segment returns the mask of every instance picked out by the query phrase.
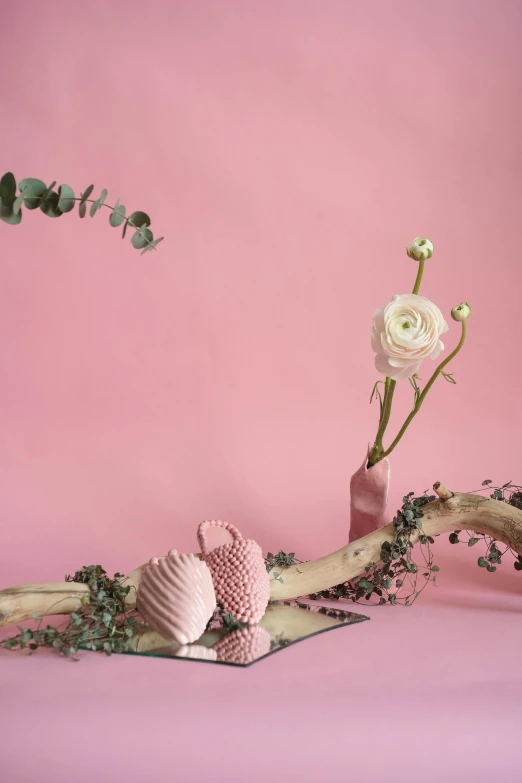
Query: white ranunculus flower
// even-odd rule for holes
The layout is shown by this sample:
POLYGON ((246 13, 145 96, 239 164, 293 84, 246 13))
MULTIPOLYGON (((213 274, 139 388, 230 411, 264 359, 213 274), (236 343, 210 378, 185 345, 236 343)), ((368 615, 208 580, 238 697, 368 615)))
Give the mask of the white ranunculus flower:
POLYGON ((372 331, 372 347, 376 354, 375 363, 377 370, 384 375, 396 380, 403 380, 412 377, 418 370, 423 359, 427 357, 436 359, 444 347, 440 339, 441 335, 450 330, 439 308, 425 297, 415 294, 394 295, 392 300, 387 306, 378 309, 374 315, 374 323, 372 331))

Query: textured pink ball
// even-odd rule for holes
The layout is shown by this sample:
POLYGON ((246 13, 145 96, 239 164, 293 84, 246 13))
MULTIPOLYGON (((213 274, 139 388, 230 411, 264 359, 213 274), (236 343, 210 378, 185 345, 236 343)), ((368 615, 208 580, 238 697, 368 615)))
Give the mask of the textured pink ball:
POLYGON ((252 624, 258 623, 267 608, 270 592, 269 579, 261 549, 255 541, 243 539, 238 529, 225 522, 215 520, 202 522, 198 529, 198 538, 204 561, 209 568, 212 575, 217 602, 238 620, 252 624), (228 543, 223 543, 212 549, 213 529, 218 529, 221 541, 228 539, 228 543))

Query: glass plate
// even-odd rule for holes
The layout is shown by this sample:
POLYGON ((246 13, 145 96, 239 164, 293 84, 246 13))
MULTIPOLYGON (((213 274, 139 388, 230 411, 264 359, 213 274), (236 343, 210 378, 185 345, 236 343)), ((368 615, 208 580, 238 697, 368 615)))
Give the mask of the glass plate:
POLYGON ((234 625, 232 618, 216 614, 202 637, 192 644, 183 646, 169 643, 144 623, 136 626, 138 632, 132 642, 132 649, 121 654, 193 660, 235 666, 248 666, 298 642, 324 632, 369 620, 367 616, 326 606, 305 604, 299 601, 283 601, 270 603, 261 621, 255 626, 234 625))

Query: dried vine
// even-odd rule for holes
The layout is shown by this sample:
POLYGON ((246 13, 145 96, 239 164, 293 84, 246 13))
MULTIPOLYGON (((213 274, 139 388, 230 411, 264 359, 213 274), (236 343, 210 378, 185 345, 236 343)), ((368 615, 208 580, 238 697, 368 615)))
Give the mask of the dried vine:
MULTIPOLYGON (((478 566, 490 573, 496 572, 498 566, 502 564, 502 557, 509 553, 515 558, 514 567, 517 571, 522 571, 522 556, 513 552, 509 546, 501 545, 493 538, 487 535, 479 533, 471 533, 459 530, 450 534, 449 538, 450 544, 466 543, 469 548, 482 541, 485 546, 485 555, 479 557, 477 561, 478 566)), ((482 482, 482 488, 473 492, 491 491, 490 498, 513 506, 522 510, 522 486, 516 485, 510 481, 498 487, 492 486, 492 480, 488 479, 482 482)))
POLYGON ((381 548, 379 563, 373 563, 364 575, 353 581, 344 583, 310 595, 310 599, 317 600, 322 599, 333 600, 346 599, 356 603, 363 600, 381 605, 402 603, 410 606, 426 587, 429 582, 436 583, 436 574, 441 570, 434 562, 431 546, 434 542, 433 538, 422 533, 423 506, 434 500, 436 496, 428 496, 426 492, 420 497, 415 497, 412 492, 403 498, 402 508, 398 511, 393 521, 395 536, 393 542, 384 542, 381 548), (420 530, 419 541, 419 548, 423 561, 421 565, 414 562, 412 556, 413 546, 412 535, 420 530), (423 584, 418 586, 422 578, 423 584))
MULTIPOLYGON (((422 534, 423 506, 436 498, 425 493, 417 498, 412 492, 403 498, 403 504, 393 520, 395 539, 382 545, 379 562, 371 565, 364 575, 354 580, 345 582, 309 595, 309 599, 335 601, 343 599, 358 603, 365 601, 378 605, 391 604, 411 605, 423 591, 430 582, 436 585, 436 575, 441 569, 435 564, 431 547, 434 543, 434 538, 422 534), (412 555, 413 548, 412 535, 420 530, 418 550, 422 558, 420 564, 414 561, 412 555)), ((455 531, 448 536, 451 544, 466 543, 470 548, 482 541, 485 547, 485 553, 478 557, 477 565, 492 574, 501 563, 504 555, 511 554, 514 559, 514 569, 522 572, 522 557, 486 534, 455 531)), ((490 492, 490 498, 522 509, 522 487, 510 481, 498 487, 494 487, 491 480, 485 480, 480 489, 473 492, 490 492)), ((268 554, 265 562, 269 571, 276 565, 281 569, 273 575, 279 582, 285 582, 281 574, 286 567, 302 561, 296 561, 294 553, 287 554, 281 551, 276 555, 268 554)))
POLYGON ((111 580, 99 564, 82 568, 72 576, 66 576, 64 581, 88 584, 90 588, 90 594, 86 594, 82 610, 71 614, 63 627, 57 628, 50 625, 41 628, 41 618, 34 614, 32 619, 39 622, 35 629, 18 627, 19 634, 0 641, 0 646, 7 650, 24 649, 35 651, 41 647, 52 648, 67 657, 77 661, 76 654, 80 648, 103 652, 108 655, 128 650, 135 631, 136 616, 125 611, 125 600, 131 588, 123 583, 124 575, 116 573, 111 580))

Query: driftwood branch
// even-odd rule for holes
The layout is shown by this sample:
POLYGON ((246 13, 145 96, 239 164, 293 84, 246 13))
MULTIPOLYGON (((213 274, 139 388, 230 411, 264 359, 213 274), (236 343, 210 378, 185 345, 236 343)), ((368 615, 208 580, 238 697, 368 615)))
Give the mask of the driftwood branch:
MULTIPOLYGON (((81 611, 89 602, 90 588, 87 584, 72 582, 61 582, 57 583, 37 584, 24 585, 0 590, 0 628, 9 625, 18 623, 31 618, 35 613, 40 616, 63 615, 81 611)), ((123 582, 131 587, 126 599, 125 604, 128 611, 134 610, 136 603, 136 592, 144 565, 142 565, 129 574, 123 582)))
MULTIPOLYGON (((477 495, 452 493, 438 481, 433 487, 439 499, 424 506, 423 531, 424 535, 435 536, 457 530, 468 530, 485 534, 508 545, 514 552, 522 555, 522 511, 511 505, 477 495)), ((384 542, 394 540, 394 527, 390 524, 373 532, 333 553, 318 559, 287 568, 282 572, 283 584, 277 581, 271 582, 271 596, 274 600, 283 599, 314 593, 359 577, 375 563, 379 563, 381 548, 384 542)), ((419 532, 412 536, 412 542, 417 543, 419 536, 419 532)))
MULTIPOLYGON (((438 481, 433 487, 439 499, 424 506, 423 531, 425 535, 435 536, 457 530, 468 530, 485 534, 508 545, 517 554, 522 555, 522 511, 511 505, 477 495, 452 493, 438 481)), ((317 592, 358 577, 368 570, 371 565, 379 562, 382 543, 395 540, 393 525, 389 525, 373 532, 324 557, 286 568, 283 572, 283 583, 276 580, 271 581, 271 600, 289 599, 317 592)), ((37 584, 0 590, 0 627, 30 619, 34 612, 40 615, 67 614, 81 609, 90 593, 89 586, 75 583, 37 584)), ((130 611, 135 605, 136 590, 143 566, 139 566, 126 578, 132 589, 127 598, 127 607, 130 611)), ((411 538, 414 543, 419 539, 417 533, 411 538)))

